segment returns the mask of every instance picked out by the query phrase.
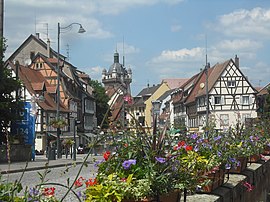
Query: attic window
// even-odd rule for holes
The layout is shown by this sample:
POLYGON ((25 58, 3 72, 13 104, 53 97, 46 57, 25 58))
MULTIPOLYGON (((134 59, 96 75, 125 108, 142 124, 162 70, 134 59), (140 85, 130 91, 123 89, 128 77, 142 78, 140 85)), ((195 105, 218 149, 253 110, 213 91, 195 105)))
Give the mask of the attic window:
POLYGON ((230 87, 235 87, 236 85, 236 81, 234 80, 229 80, 231 81, 227 81, 227 86, 230 87))

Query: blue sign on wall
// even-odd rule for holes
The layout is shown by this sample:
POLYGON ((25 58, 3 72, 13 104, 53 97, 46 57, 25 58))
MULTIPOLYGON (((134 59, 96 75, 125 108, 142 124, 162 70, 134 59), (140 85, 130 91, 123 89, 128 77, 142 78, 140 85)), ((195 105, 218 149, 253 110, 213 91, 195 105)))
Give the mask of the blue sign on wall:
POLYGON ((35 148, 35 116, 32 112, 31 114, 32 109, 32 105, 31 102, 25 102, 24 105, 24 109, 20 114, 20 115, 22 119, 13 123, 12 122, 11 131, 11 135, 21 135, 24 137, 25 143, 26 144, 32 145, 32 149, 34 152, 35 148))

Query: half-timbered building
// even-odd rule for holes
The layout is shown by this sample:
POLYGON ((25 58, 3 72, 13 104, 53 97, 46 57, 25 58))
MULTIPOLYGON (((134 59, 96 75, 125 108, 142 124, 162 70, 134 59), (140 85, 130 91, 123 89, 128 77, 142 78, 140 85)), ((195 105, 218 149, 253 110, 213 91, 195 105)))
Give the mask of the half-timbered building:
POLYGON ((257 92, 239 68, 239 59, 236 55, 235 62, 231 59, 219 64, 219 63, 210 68, 206 68, 201 71, 196 82, 185 103, 187 109, 188 123, 188 127, 201 131, 206 124, 207 116, 209 121, 215 123, 216 129, 222 130, 234 125, 238 122, 244 123, 245 119, 257 117, 256 106, 256 101, 255 97, 257 92), (209 101, 207 103, 207 96, 209 101), (207 108, 209 109, 207 114, 207 108))

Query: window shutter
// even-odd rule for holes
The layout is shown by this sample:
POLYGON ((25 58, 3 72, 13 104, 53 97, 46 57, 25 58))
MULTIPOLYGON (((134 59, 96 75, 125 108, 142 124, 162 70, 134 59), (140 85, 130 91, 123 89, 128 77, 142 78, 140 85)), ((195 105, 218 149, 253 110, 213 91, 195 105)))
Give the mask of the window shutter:
POLYGON ((252 104, 252 96, 250 94, 249 99, 249 104, 252 104))
POLYGON ((221 105, 224 105, 224 96, 221 96, 221 105))
POLYGON ((216 104, 214 102, 214 96, 210 96, 210 101, 209 101, 212 105, 216 104))
POLYGON ((242 104, 242 101, 243 97, 241 95, 239 98, 239 104, 242 104))

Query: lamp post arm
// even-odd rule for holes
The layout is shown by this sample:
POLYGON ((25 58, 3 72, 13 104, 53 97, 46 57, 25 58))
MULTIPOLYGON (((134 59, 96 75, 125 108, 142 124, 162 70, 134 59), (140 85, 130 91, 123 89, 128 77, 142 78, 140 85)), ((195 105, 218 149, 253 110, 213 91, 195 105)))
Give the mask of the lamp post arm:
POLYGON ((71 28, 73 24, 74 25, 77 25, 82 26, 82 24, 74 22, 74 23, 69 24, 69 25, 64 27, 60 27, 60 24, 58 23, 59 28, 58 26, 59 29, 59 33, 61 29, 62 30, 65 30, 63 29, 71 28))

